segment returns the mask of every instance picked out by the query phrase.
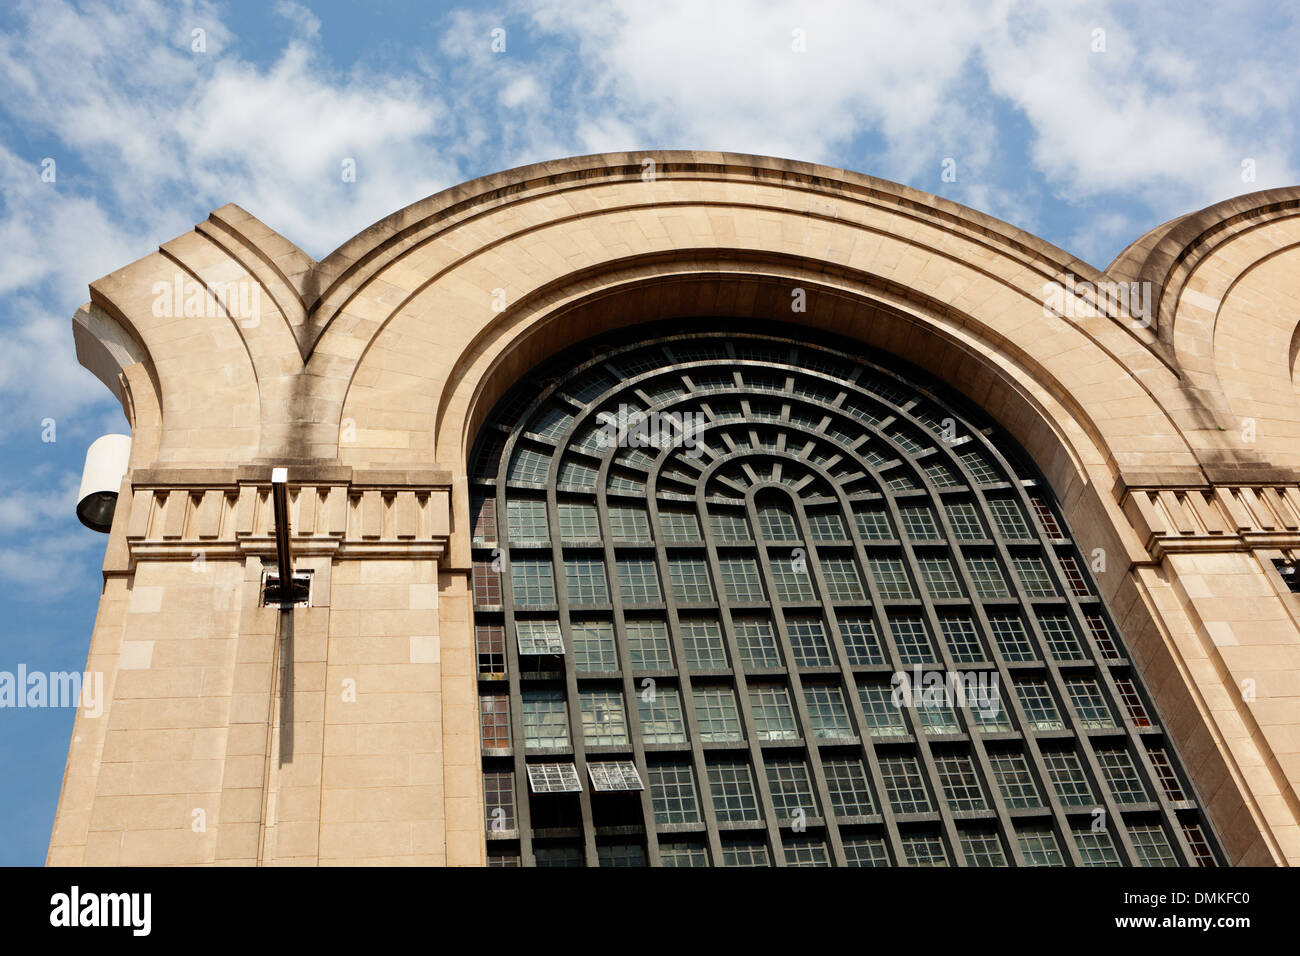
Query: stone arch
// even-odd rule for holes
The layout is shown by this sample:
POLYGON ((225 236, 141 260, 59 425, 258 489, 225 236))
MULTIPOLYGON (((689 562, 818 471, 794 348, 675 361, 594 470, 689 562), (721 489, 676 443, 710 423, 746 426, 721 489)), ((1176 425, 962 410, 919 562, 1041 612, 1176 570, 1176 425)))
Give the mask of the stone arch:
MULTIPOLYGON (((1285 737, 1294 730, 1291 675, 1255 714, 1229 691, 1263 657, 1218 642, 1237 597, 1213 592, 1220 578, 1197 578, 1195 549, 1221 548, 1220 563, 1266 596, 1272 586, 1242 543, 1258 522, 1276 548, 1294 547, 1286 508, 1295 495, 1295 458, 1283 443, 1298 410, 1249 392, 1249 370, 1271 382, 1294 381, 1298 335, 1283 312, 1262 313, 1260 295, 1285 304, 1294 260, 1297 189, 1242 197, 1175 220, 1139 239, 1104 272, 1016 228, 946 200, 859 174, 791 161, 722 153, 657 151, 578 157, 493 174, 429 197, 377 223, 318 263, 238 207, 222 207, 197 229, 92 285, 92 301, 114 320, 88 330, 106 348, 94 359, 110 389, 124 370, 139 377, 134 471, 158 467, 155 483, 180 487, 198 480, 179 471, 219 465, 224 488, 242 465, 289 464, 330 483, 363 473, 370 514, 385 506, 376 484, 410 495, 415 473, 440 464, 457 484, 443 573, 464 582, 467 516, 463 474, 468 445, 487 408, 519 371, 602 328, 664 318, 723 315, 791 319, 881 348, 952 384, 1011 432, 1045 472, 1084 550, 1102 548, 1115 569, 1098 583, 1183 749, 1205 756, 1200 775, 1215 792, 1207 807, 1235 862, 1296 859, 1295 768, 1285 737), (188 319, 153 315, 151 287, 182 273, 208 288, 230 280, 256 283, 268 305, 260 323, 247 327, 221 313, 188 319), (1136 327, 1089 293, 1069 300, 1081 310, 1068 318, 1044 312, 1045 289, 1069 277, 1085 282, 1150 281, 1159 288, 1153 328, 1136 327), (1273 443, 1243 444, 1226 427, 1251 411, 1280 424, 1273 443), (808 292, 808 312, 789 313, 789 292, 796 285, 808 292), (1165 546, 1187 548, 1177 567, 1162 559, 1165 546), (1246 369, 1255 340, 1268 368, 1246 369), (1241 482, 1273 485, 1262 498, 1241 482), (1213 302, 1209 321, 1195 309, 1213 302)), ((1290 654, 1294 631, 1277 605, 1269 653, 1290 654)))

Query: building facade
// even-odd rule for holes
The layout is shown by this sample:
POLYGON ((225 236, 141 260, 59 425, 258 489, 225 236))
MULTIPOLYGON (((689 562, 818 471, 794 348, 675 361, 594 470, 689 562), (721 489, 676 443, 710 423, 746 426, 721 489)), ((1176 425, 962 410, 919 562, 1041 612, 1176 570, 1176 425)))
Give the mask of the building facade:
POLYGON ((851 172, 760 157, 688 151, 579 157, 495 174, 432 196, 374 225, 319 263, 234 205, 93 285, 74 322, 79 359, 121 399, 133 432, 130 459, 112 519, 88 670, 104 673, 107 702, 99 716, 78 713, 48 858, 50 865, 1288 865, 1300 859, 1300 371, 1300 188, 1242 195, 1139 236, 1104 273, 1009 225, 936 197, 851 172), (288 469, 290 550, 308 593, 291 607, 276 602, 272 469, 288 469))

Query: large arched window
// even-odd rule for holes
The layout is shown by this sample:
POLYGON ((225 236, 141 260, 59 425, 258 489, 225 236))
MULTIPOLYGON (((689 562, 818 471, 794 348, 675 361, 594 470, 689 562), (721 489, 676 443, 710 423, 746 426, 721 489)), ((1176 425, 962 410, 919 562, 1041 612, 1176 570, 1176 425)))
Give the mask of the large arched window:
POLYGON ((532 372, 501 401, 480 436, 472 462, 473 586, 489 862, 498 865, 1214 865, 1221 857, 1178 760, 1047 487, 1003 431, 899 361, 796 330, 763 330, 700 320, 692 332, 645 331, 572 349, 532 372))

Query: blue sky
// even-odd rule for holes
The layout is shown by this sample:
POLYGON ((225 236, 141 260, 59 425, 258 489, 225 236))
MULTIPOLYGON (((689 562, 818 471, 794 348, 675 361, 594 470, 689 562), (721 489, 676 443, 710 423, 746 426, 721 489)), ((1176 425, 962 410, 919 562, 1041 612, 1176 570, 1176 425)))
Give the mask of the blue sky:
MULTIPOLYGON (((0 351, 0 607, 0 672, 82 670, 97 603, 105 538, 81 528, 72 511, 85 448, 98 435, 127 428, 108 391, 76 363, 69 320, 94 279, 154 250, 226 202, 236 202, 319 258, 376 219, 444 187, 522 163, 606 149, 702 148, 770 154, 850 168, 931 191, 1008 220, 1103 268, 1131 239, 1161 222, 1232 195, 1300 182, 1298 18, 1275 3, 757 2, 678 0, 461 5, 377 0, 357 3, 47 2, 8 4, 0 16, 0 312, 5 346, 0 351), (341 162, 356 160, 356 182, 342 182, 341 162), (505 29, 505 51, 491 49, 496 28, 505 29), (41 179, 44 160, 54 159, 54 182, 41 179), (957 180, 942 178, 949 158, 957 180)), ((0 721, 0 864, 43 862, 72 726, 71 710, 2 709, 0 721)))

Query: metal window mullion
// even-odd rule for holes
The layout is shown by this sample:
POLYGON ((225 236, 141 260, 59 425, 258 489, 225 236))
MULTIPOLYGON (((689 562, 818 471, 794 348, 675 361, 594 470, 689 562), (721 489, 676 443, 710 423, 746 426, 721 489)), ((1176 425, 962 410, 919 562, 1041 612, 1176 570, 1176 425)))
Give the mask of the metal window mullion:
MULTIPOLYGON (((1167 824, 1166 829, 1172 831, 1172 842, 1182 853, 1182 865, 1194 867, 1198 865, 1182 830, 1177 811, 1169 799, 1151 762, 1146 746, 1146 737, 1133 723, 1114 682, 1113 668, 1098 659, 1094 664, 1098 685, 1102 692, 1111 696, 1108 705, 1113 706, 1121 729, 1134 755, 1135 768, 1160 808, 1160 814, 1167 824)), ((1134 690, 1162 738, 1162 747, 1167 736, 1155 706, 1144 699, 1137 681, 1131 677, 1134 690)), ((1169 758, 1171 771, 1179 780, 1178 767, 1170 746, 1165 749, 1169 758)), ((1187 802, 1192 803, 1200 817, 1200 804, 1192 791, 1187 802)))
MULTIPOLYGON (((859 749, 868 748, 869 735, 862 710, 856 676, 848 656, 840 628, 838 608, 827 606, 824 617, 835 658, 839 665, 841 684, 846 697, 846 704, 852 724, 858 731, 859 749)), ((815 738, 809 737, 809 751, 819 797, 823 802, 823 814, 836 866, 847 866, 839 826, 821 758, 820 746, 815 746, 815 738)), ((814 542, 804 502, 795 496, 795 515, 810 554, 809 558, 819 593, 827 595, 818 559, 819 551, 814 542)), ((848 535, 856 532, 848 503, 837 485, 830 485, 839 496, 838 513, 848 535)), ((860 582, 865 590, 869 576, 865 567, 860 569, 860 582)), ((874 802, 888 804, 887 794, 878 793, 874 802)), ((795 700, 807 710, 801 689, 795 700)), ((864 603, 871 592, 864 590, 864 603)), ((864 772, 870 774, 868 766, 864 761, 864 772)), ((860 558, 854 557, 855 567, 860 558)), ((806 721, 806 713, 800 717, 806 721)))
MULTIPOLYGON (((616 658, 621 678, 624 718, 635 764, 645 776, 645 786, 640 795, 643 834, 646 846, 647 864, 652 867, 660 865, 648 761, 640 728, 639 702, 631 660, 621 590, 617 581, 617 556, 610 519, 606 485, 609 467, 613 457, 612 451, 603 464, 597 478, 596 511, 602 537, 606 584, 611 605, 616 658)), ((666 598, 672 589, 664 590, 660 584, 666 598)))
MULTIPOLYGON (((721 832, 718 824, 708 772, 709 763, 700 734, 692 676, 688 667, 683 664, 685 656, 678 660, 679 684, 683 717, 695 772, 701 816, 704 825, 711 860, 714 866, 724 866, 721 832)), ((704 493, 705 483, 702 479, 696 494, 696 515, 706 556, 706 563, 713 581, 717 603, 716 619, 726 647, 733 676, 740 672, 740 664, 721 580, 704 493)), ((652 498, 650 508, 656 539, 656 551, 659 561, 667 565, 666 547, 656 498, 652 498)), ((675 647, 684 654, 684 643, 681 639, 679 614, 675 647)))
MULTIPOLYGON (((844 657, 841 667, 846 683, 853 687, 853 694, 847 702, 851 719, 857 728, 865 769, 875 793, 875 801, 882 821, 886 843, 891 845, 893 861, 904 864, 905 859, 900 830, 880 765, 874 738, 866 721, 857 684, 857 677, 844 657)), ((902 667, 884 602, 870 569, 866 542, 857 526, 851 502, 841 486, 831 483, 843 511, 854 552, 863 572, 863 583, 871 612, 867 616, 877 624, 877 636, 882 654, 896 674, 902 667)))
POLYGON ((507 498, 505 470, 499 469, 496 490, 496 506, 498 513, 496 533, 496 547, 506 555, 506 563, 499 577, 503 615, 503 638, 506 661, 509 718, 511 729, 511 742, 514 766, 513 783, 517 800, 516 820, 520 842, 521 867, 536 866, 532 842, 531 813, 531 795, 527 772, 527 742, 524 728, 520 663, 516 641, 511 640, 511 634, 516 628, 513 590, 508 577, 509 570, 508 531, 501 517, 505 512, 507 498))
POLYGON ((578 792, 584 851, 587 867, 599 867, 599 861, 596 847, 589 775, 586 768, 585 734, 582 717, 580 693, 573 656, 572 625, 567 590, 567 576, 564 572, 564 554, 562 541, 558 532, 558 499, 555 479, 563 453, 557 453, 553 458, 548 482, 547 501, 548 524, 557 531, 551 537, 551 555, 558 620, 562 638, 566 643, 563 664, 570 740, 576 769, 582 789, 578 792))
MULTIPOLYGON (((895 494, 887 486, 882 486, 885 507, 898 533, 904 569, 921 601, 921 614, 931 635, 931 642, 939 656, 939 662, 948 673, 953 671, 953 663, 947 649, 933 601, 923 581, 914 548, 903 528, 900 511, 895 494)), ((931 746, 920 720, 914 714, 913 719, 917 752, 925 775, 929 778, 940 820, 958 867, 967 867, 961 848, 960 838, 953 812, 943 792, 931 746)), ((927 492, 926 504, 938 500, 938 495, 927 475, 922 472, 919 476, 922 489, 927 492)))
MULTIPOLYGON (((1064 705, 1078 745, 1096 778, 1096 782, 1106 814, 1113 825, 1107 829, 1116 839, 1118 851, 1136 864, 1137 856, 1127 832, 1127 825, 1091 750, 1091 737, 1083 731, 1055 660, 1042 634, 1032 600, 1025 593, 1019 574, 1015 572, 1008 547, 1000 535, 995 535, 994 543, 1011 578, 1011 585, 1028 618, 1031 630, 1038 641, 1042 661, 1049 675, 1049 686, 1055 685, 1057 699, 1064 705)), ((1036 740, 1026 726, 1026 737, 1031 743, 1035 764, 1040 766, 1054 816, 1063 821, 1064 834, 1068 836, 1068 850, 1075 865, 1082 865, 1082 855, 1077 848, 1066 816, 1043 764, 1036 740)), ((1077 598, 1063 581, 1054 546, 1044 531, 1036 537, 1035 543, 1039 549, 1049 552, 1052 571, 1079 626, 1086 631, 1086 624, 1077 598)), ((987 441, 980 444, 981 451, 992 454, 994 462, 1010 476, 1014 499, 1023 507, 1033 508, 1022 482, 1003 456, 987 441)), ((973 497, 986 522, 991 522, 991 511, 980 489, 973 497)), ((1102 666, 1102 657, 1094 650, 1093 667, 1102 666)), ((996 524, 988 523, 991 532, 996 528, 996 524)))
POLYGON ((1107 776, 1102 770, 1093 746, 1092 737, 1083 737, 1078 742, 1081 756, 1087 772, 1093 776, 1096 790, 1108 820, 1114 823, 1107 829, 1114 837, 1121 864, 1138 865, 1138 856, 1127 831, 1127 827, 1120 804, 1112 792, 1107 776))
MULTIPOLYGON (((729 461, 730 455, 719 456, 706 471, 697 490, 696 506, 706 550, 706 562, 715 585, 719 623, 731 662, 733 692, 737 695, 737 705, 742 718, 742 734, 753 728, 752 715, 749 711, 747 682, 736 636, 731 604, 723 579, 718 552, 718 543, 712 529, 707 502, 707 483, 711 474, 729 461)), ((765 768, 760 751, 756 760, 754 754, 757 744, 751 731, 747 737, 755 783, 755 794, 759 801, 769 842, 776 841, 771 851, 774 865, 784 866, 784 849, 774 825, 774 813, 767 793, 765 768)), ((716 831, 716 820, 710 795, 708 810, 710 824, 716 831)), ((708 787, 707 774, 703 784, 708 787)), ((751 539, 754 530, 751 522, 751 539)))
MULTIPOLYGON (((1085 736, 1057 664, 1038 628, 1032 599, 1028 594, 1011 558, 1007 542, 998 531, 983 490, 975 483, 969 483, 977 512, 992 536, 992 541, 1009 584, 1011 592, 1038 643, 1039 660, 1033 669, 1037 671, 1039 664, 1046 673, 1048 689, 1052 691, 1057 711, 1062 714, 1075 739, 1085 736)), ((1021 712, 1021 727, 1028 759, 1038 778, 1049 809, 1072 865, 1079 866, 1083 861, 1071 835, 1067 813, 1056 792, 1042 756, 1039 740, 1021 712)), ((1016 698, 1014 706, 1019 707, 1018 695, 1013 682, 1010 695, 1016 698)))
MULTIPOLYGON (((718 454, 702 474, 696 490, 695 511, 708 570, 713 582, 717 602, 716 617, 730 663, 733 692, 735 687, 735 678, 743 669, 734 635, 729 605, 722 582, 715 539, 709 519, 706 490, 710 474, 728 459, 726 455, 718 454)), ((724 866, 721 832, 719 828, 708 771, 709 763, 700 733, 695 706, 694 689, 689 668, 679 666, 683 713, 696 772, 702 820, 705 824, 710 853, 714 866, 724 866)), ((699 404, 711 427, 716 425, 715 413, 706 401, 699 404)), ((657 542, 657 552, 666 567, 666 546, 661 537, 657 542)), ((659 519, 657 498, 650 503, 655 520, 659 519)))
MULTIPOLYGON (((797 659, 789 636, 784 607, 779 604, 768 548, 784 542, 769 542, 762 534, 760 529, 756 535, 755 545, 761 574, 766 580, 773 612, 772 616, 783 658, 786 662, 787 681, 804 745, 804 753, 810 772, 810 779, 819 804, 819 813, 831 850, 833 866, 845 867, 844 854, 820 759, 820 749, 813 734, 797 659)), ((825 601, 826 590, 802 510, 796 497, 785 491, 794 503, 792 510, 815 582, 816 593, 820 593, 825 601)), ((757 520, 756 489, 751 489, 745 504, 752 520, 757 520)), ((840 687, 844 693, 843 658, 840 658, 840 687)), ((777 489, 763 488, 769 493, 777 489)))
MULTIPOLYGON (((1061 568, 1059 547, 1070 547, 1081 577, 1095 602, 1093 610, 1101 616, 1104 626, 1110 623, 1108 611, 1094 588, 1077 543, 1062 519, 1056 520, 1064 535, 1063 539, 1051 539, 1045 529, 1038 535, 1039 546, 1046 552, 1049 565, 1059 582, 1077 628, 1076 636, 1089 656, 1091 665, 1103 698, 1112 709, 1135 756, 1134 763, 1140 779, 1145 776, 1144 783, 1152 792, 1176 844, 1181 852, 1183 866, 1196 866, 1195 859, 1182 831, 1176 812, 1168 800, 1150 764, 1143 737, 1133 725, 1114 682, 1114 667, 1106 660, 1087 625, 1087 614, 1080 596, 1075 594, 1061 568), (1069 545, 1057 546, 1054 540, 1065 540, 1069 545)), ((1016 499, 1040 525, 1031 500, 1021 481, 1014 483, 1016 499)), ((1143 706, 1149 706, 1149 715, 1163 732, 1163 722, 1153 703, 1143 699, 1143 706)), ((1128 649, 1119 637, 1117 628, 1109 629, 1113 641, 1118 641, 1128 661, 1128 649)), ((1181 763, 1170 746, 1170 762, 1176 773, 1181 763)), ((1097 782, 1103 794, 1109 795, 1109 787, 1103 775, 1097 782)), ((1120 816, 1115 826, 1127 836, 1127 825, 1120 816)), ((1133 677, 1134 692, 1142 699, 1143 689, 1133 677)), ((1051 503, 1045 500, 1044 504, 1050 511, 1051 503)), ((1199 818, 1199 801, 1196 802, 1199 818)))
MULTIPOLYGON (((667 551, 667 537, 664 532, 657 496, 658 475, 669 456, 661 449, 647 479, 647 517, 657 566, 668 576, 668 584, 664 591, 666 621, 677 679, 677 690, 686 741, 683 747, 688 748, 700 820, 705 827, 705 840, 710 861, 715 867, 722 864, 720 836, 713 810, 705 757, 696 722, 693 689, 682 636, 679 610, 671 584, 667 551)), ((652 789, 647 785, 647 799, 643 801, 648 845, 653 840, 654 849, 651 866, 661 865, 658 836, 658 824, 654 817, 652 789)), ((707 533, 707 521, 700 524, 701 540, 707 533)), ((639 739, 639 705, 636 720, 639 739)), ((649 777, 647 758, 646 771, 649 777)))
MULTIPOLYGON (((742 724, 742 731, 750 756, 756 794, 769 840, 772 845, 773 866, 785 867, 784 844, 769 787, 761 744, 757 738, 748 688, 748 682, 743 666, 733 668, 734 691, 742 724)), ((761 562, 760 534, 754 509, 746 507, 755 549, 761 562)), ((769 587, 767 592, 770 617, 775 628, 780 628, 773 602, 773 593, 769 587)), ((719 600, 730 609, 730 601, 719 572, 719 600)), ((756 562, 759 568, 761 587, 763 579, 761 563, 756 562)), ((787 674, 791 666, 788 656, 785 660, 787 674)), ((783 648, 783 656, 789 649, 783 648)))
MULTIPOLYGON (((967 609, 987 654, 987 659, 999 681, 998 698, 1000 706, 1012 707, 1018 704, 1008 667, 995 638, 984 607, 966 563, 962 558, 942 494, 936 493, 931 500, 944 546, 968 597, 967 609)), ((1015 865, 1025 865, 1011 814, 988 755, 984 734, 974 719, 969 706, 963 706, 961 710, 966 724, 972 753, 979 773, 983 775, 985 786, 993 803, 996 826, 1015 865)), ((1022 742, 1027 726, 1020 714, 1018 727, 1022 742)), ((938 638, 942 650, 947 651, 947 643, 940 626, 938 638)))

